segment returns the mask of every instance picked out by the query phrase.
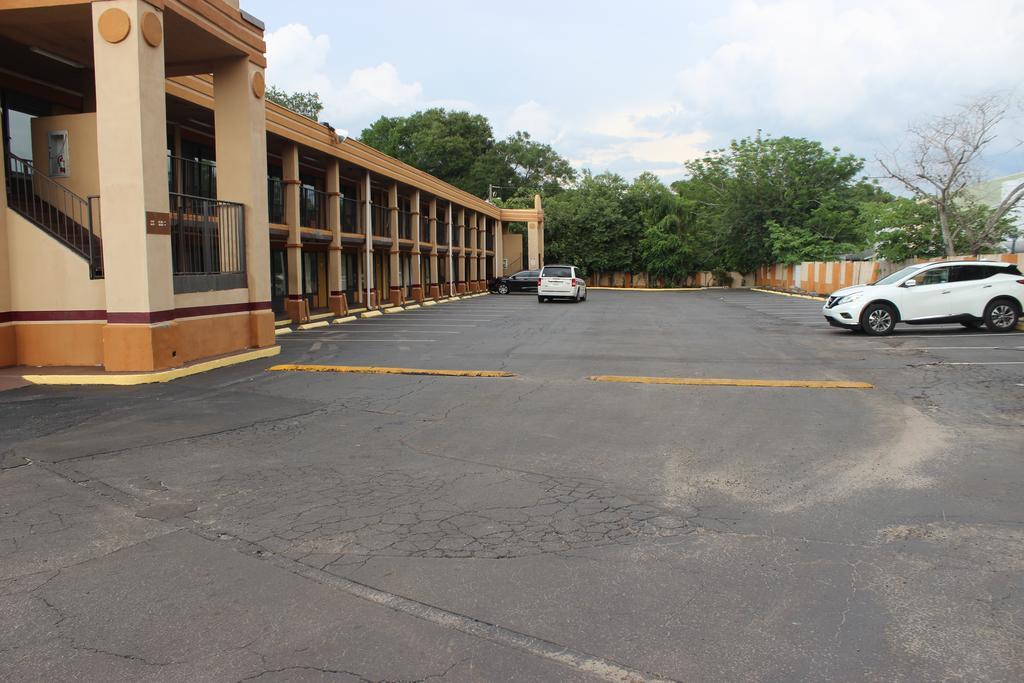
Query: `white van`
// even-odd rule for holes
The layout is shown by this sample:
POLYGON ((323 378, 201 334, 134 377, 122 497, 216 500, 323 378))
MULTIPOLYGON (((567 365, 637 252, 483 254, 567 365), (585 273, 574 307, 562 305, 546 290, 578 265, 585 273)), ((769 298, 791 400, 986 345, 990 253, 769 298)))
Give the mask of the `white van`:
POLYGON ((575 302, 586 301, 587 295, 586 283, 575 267, 566 265, 547 265, 541 270, 538 282, 538 302, 542 303, 554 299, 568 299, 575 302))

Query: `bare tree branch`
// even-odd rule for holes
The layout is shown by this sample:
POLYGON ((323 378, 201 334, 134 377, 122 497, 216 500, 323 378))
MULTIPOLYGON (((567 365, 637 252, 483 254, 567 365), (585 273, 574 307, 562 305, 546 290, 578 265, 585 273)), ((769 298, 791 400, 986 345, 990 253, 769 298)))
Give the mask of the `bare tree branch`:
POLYGON ((957 242, 965 240, 979 249, 998 237, 998 226, 1001 220, 1024 195, 1024 182, 1013 189, 994 211, 982 222, 968 220, 968 216, 977 216, 977 212, 959 211, 957 205, 965 201, 965 190, 981 180, 979 163, 986 148, 995 139, 997 126, 1007 117, 1011 105, 1005 96, 996 94, 982 97, 963 106, 955 113, 938 117, 909 127, 910 151, 900 163, 901 155, 893 152, 888 160, 879 158, 878 162, 887 174, 917 198, 934 205, 938 213, 946 254, 954 256, 957 242))

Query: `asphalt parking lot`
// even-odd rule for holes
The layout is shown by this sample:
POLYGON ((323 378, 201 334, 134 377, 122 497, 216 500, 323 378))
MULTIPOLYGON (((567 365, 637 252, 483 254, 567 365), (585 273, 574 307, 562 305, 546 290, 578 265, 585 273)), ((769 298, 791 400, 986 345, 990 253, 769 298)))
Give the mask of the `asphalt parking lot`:
POLYGON ((1024 675, 1024 509, 1020 502, 1024 429, 1024 335, 908 326, 881 340, 827 327, 818 302, 747 291, 625 292, 592 290, 586 303, 537 304, 535 295, 487 296, 281 336, 282 355, 161 385, 135 388, 24 388, 0 394, 0 680, 177 680, 1020 680, 1024 675), (510 377, 453 377, 268 370, 284 363, 508 372, 510 377), (855 389, 650 384, 649 378, 865 384, 855 389), (594 381, 599 374, 629 379, 621 382, 594 381))

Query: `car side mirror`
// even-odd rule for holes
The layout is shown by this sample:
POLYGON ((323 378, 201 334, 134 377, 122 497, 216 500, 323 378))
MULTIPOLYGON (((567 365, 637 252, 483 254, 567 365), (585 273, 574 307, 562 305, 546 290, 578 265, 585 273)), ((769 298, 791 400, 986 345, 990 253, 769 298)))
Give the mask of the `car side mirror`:
POLYGON ((903 283, 904 288, 905 287, 912 287, 917 285, 917 281, 914 279, 909 279, 903 283))

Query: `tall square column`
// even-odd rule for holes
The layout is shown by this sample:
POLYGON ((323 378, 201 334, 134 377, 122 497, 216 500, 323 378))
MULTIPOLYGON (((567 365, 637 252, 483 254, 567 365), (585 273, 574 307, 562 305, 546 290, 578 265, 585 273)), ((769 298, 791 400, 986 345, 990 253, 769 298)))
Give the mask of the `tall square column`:
POLYGON ((284 220, 289 230, 286 244, 288 273, 287 282, 286 312, 292 321, 297 323, 309 321, 308 305, 303 293, 302 277, 303 273, 301 232, 299 151, 296 143, 286 142, 282 151, 282 181, 284 188, 284 220))
POLYGON ((401 305, 404 299, 399 262, 400 251, 399 236, 399 221, 398 188, 397 183, 391 183, 388 190, 388 197, 390 221, 391 246, 389 254, 389 274, 390 302, 395 305, 401 305))
MULTIPOLYGON (((250 322, 250 347, 264 347, 275 345, 274 315, 270 304, 269 245, 269 226, 267 202, 267 167, 264 89, 265 85, 263 69, 244 56, 233 60, 218 62, 214 70, 214 104, 218 199, 237 202, 244 205, 246 274, 250 322)), ((180 127, 176 125, 175 142, 180 146, 180 127)))
POLYGON ((478 279, 478 291, 486 291, 486 284, 487 280, 486 269, 487 229, 488 217, 481 212, 478 216, 478 246, 477 257, 478 263, 477 267, 478 279))
MULTIPOLYGON (((5 191, 0 193, 0 367, 15 365, 17 361, 17 349, 14 325, 11 321, 3 321, 2 316, 12 310, 10 263, 6 218, 7 196, 5 191)), ((0 187, 6 188, 6 164, 0 163, 0 187)))
POLYGON ((503 277, 506 275, 504 266, 503 245, 503 226, 501 220, 495 220, 494 225, 494 277, 503 277))
POLYGON ((177 324, 174 320, 174 302, 166 158, 165 69, 161 10, 141 0, 109 0, 92 3, 93 46, 96 89, 99 187, 102 205, 107 324, 103 331, 104 367, 114 371, 149 371, 181 365, 177 324), (149 39, 143 38, 143 21, 149 26, 149 39))
POLYGON ((467 219, 468 237, 468 265, 469 281, 467 287, 468 291, 472 292, 476 292, 478 288, 477 248, 478 232, 478 213, 474 213, 467 219))
POLYGON ((465 209, 459 208, 457 214, 457 225, 453 228, 458 231, 458 246, 456 258, 457 262, 457 267, 456 290, 458 294, 462 294, 466 292, 466 267, 465 256, 466 250, 465 245, 466 241, 465 220, 465 209))
POLYGON ((364 178, 361 187, 361 197, 362 201, 365 242, 362 262, 364 266, 363 272, 365 278, 362 289, 365 293, 364 305, 369 308, 376 308, 378 295, 374 284, 372 217, 372 183, 370 171, 366 170, 364 174, 364 178))
POLYGON ((420 190, 416 189, 411 196, 410 218, 413 241, 413 248, 411 264, 412 297, 417 303, 424 299, 424 285, 422 277, 421 258, 421 209, 420 205, 421 199, 420 190))
POLYGON ((440 240, 438 234, 437 202, 436 198, 432 198, 429 204, 429 221, 432 246, 429 257, 430 259, 430 271, 433 275, 433 280, 430 286, 428 296, 433 299, 439 298, 441 291, 441 283, 439 275, 438 262, 439 244, 440 240))
POLYGON ((542 268, 545 264, 545 225, 542 207, 541 196, 537 193, 534 198, 534 207, 538 217, 538 227, 537 231, 539 267, 542 268))
POLYGON ((331 242, 328 255, 328 277, 329 305, 332 312, 336 315, 342 316, 347 314, 348 308, 341 280, 341 262, 342 258, 340 200, 341 196, 340 187, 340 172, 338 159, 332 159, 327 162, 326 175, 326 192, 328 199, 327 221, 331 234, 331 242))

